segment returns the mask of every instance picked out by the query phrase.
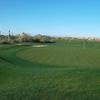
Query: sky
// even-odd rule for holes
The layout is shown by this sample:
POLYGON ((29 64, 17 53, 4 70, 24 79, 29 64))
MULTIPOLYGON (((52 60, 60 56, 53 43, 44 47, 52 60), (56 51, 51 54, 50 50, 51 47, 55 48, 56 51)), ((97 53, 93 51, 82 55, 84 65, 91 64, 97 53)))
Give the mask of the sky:
POLYGON ((100 0, 0 0, 0 31, 3 33, 7 34, 9 29, 10 30, 17 34, 17 33, 26 32, 33 35, 38 34, 44 34, 54 36, 78 36, 87 37, 89 36, 100 37, 100 0))

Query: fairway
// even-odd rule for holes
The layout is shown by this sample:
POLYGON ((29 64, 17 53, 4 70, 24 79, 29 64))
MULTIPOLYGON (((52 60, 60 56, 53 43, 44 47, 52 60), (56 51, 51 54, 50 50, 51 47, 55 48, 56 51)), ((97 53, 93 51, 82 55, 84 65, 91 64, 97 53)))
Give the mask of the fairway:
POLYGON ((73 41, 58 41, 57 43, 50 45, 52 44, 47 44, 43 47, 39 45, 41 47, 36 47, 33 43, 33 46, 10 45, 0 45, 0 100, 100 100, 100 44, 99 42, 95 42, 73 41))

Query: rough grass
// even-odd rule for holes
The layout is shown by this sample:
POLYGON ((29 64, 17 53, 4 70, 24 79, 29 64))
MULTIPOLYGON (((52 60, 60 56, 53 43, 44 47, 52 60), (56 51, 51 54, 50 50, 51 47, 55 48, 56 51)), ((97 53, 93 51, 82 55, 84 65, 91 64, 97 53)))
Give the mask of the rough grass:
POLYGON ((0 100, 100 100, 100 49, 100 45, 99 43, 91 42, 86 42, 84 47, 84 42, 82 41, 58 41, 56 44, 49 46, 45 48, 36 48, 27 46, 3 45, 0 48, 0 100))

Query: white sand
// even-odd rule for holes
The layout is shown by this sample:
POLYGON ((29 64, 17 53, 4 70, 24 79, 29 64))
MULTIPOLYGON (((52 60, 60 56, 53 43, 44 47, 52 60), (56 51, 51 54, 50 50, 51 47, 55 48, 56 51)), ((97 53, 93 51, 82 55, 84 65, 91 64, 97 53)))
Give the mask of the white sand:
POLYGON ((47 47, 47 45, 34 45, 31 47, 38 47, 36 48, 43 47, 47 47))

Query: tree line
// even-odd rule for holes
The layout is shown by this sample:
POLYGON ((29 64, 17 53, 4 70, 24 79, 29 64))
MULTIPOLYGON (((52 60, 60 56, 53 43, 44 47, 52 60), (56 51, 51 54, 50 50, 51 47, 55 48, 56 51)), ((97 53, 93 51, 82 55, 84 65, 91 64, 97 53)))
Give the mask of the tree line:
POLYGON ((32 36, 24 32, 20 34, 14 35, 10 33, 10 30, 8 35, 4 35, 0 34, 0 44, 7 44, 18 43, 27 42, 31 42, 44 43, 55 43, 55 41, 54 37, 52 37, 45 35, 37 34, 39 35, 32 36))

